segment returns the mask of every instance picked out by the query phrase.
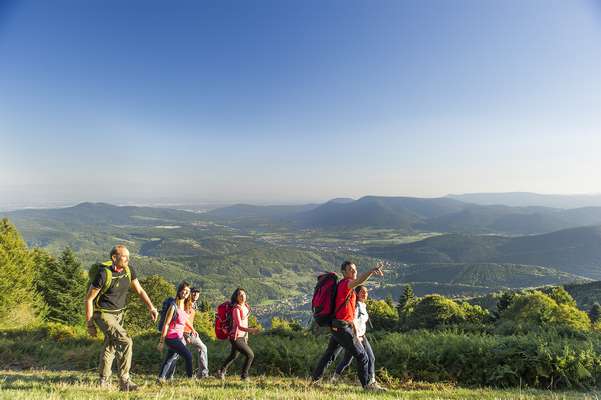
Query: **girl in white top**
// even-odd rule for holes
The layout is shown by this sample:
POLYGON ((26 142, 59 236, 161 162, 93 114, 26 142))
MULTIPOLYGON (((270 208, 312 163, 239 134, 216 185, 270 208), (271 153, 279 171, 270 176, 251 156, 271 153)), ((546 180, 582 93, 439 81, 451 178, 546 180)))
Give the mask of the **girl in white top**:
MULTIPOLYGON (((355 312, 354 326, 355 330, 356 338, 363 346, 368 356, 368 370, 370 379, 369 384, 377 384, 375 380, 375 356, 366 335, 367 325, 369 318, 366 305, 366 301, 368 297, 368 291, 366 287, 362 285, 355 287, 355 289, 357 296, 357 300, 355 312)), ((339 363, 331 380, 336 381, 348 366, 351 364, 353 357, 351 353, 346 351, 343 360, 339 363)))

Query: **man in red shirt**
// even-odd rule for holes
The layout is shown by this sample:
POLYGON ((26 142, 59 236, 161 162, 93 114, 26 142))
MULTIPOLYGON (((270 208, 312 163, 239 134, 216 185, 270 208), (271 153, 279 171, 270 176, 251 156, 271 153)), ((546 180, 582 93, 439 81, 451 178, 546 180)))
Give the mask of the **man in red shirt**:
POLYGON ((338 284, 335 301, 335 314, 331 329, 332 333, 326 350, 317 365, 312 375, 312 383, 319 381, 328 365, 334 360, 337 349, 341 346, 346 350, 351 353, 357 362, 357 370, 359 379, 362 385, 365 390, 384 390, 376 382, 369 383, 368 357, 361 343, 355 338, 353 322, 355 315, 356 295, 354 289, 365 282, 371 275, 375 274, 379 276, 383 276, 382 267, 382 263, 378 263, 375 267, 368 271, 357 277, 357 268, 353 262, 345 261, 341 266, 343 278, 338 284))

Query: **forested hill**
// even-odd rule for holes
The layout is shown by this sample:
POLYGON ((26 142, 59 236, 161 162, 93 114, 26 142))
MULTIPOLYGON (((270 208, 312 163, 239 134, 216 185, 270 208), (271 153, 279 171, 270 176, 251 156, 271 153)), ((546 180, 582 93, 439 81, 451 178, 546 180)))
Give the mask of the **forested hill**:
POLYGON ((367 250, 367 254, 407 263, 509 263, 535 265, 550 267, 569 273, 601 280, 601 226, 591 226, 562 230, 546 234, 516 237, 484 236, 457 234, 450 234, 429 238, 421 241, 393 246, 373 247, 367 250))
POLYGON ((452 295, 475 295, 509 287, 514 288, 575 282, 585 277, 599 278, 599 228, 576 228, 543 235, 514 237, 468 234, 448 234, 415 241, 432 233, 417 234, 412 229, 346 228, 340 226, 336 229, 300 228, 300 221, 308 216, 315 218, 322 213, 329 226, 337 226, 347 213, 358 213, 366 224, 374 217, 383 223, 393 215, 403 215, 414 221, 442 218, 446 213, 472 206, 448 199, 384 198, 372 196, 359 200, 337 199, 322 206, 258 206, 238 205, 203 214, 176 210, 146 207, 120 207, 103 203, 83 203, 73 207, 48 210, 22 210, 8 214, 30 246, 46 248, 57 255, 67 246, 72 248, 85 265, 106 258, 108 250, 116 243, 126 243, 132 252, 132 262, 143 276, 159 273, 173 283, 185 278, 200 286, 215 300, 226 296, 233 282, 247 287, 258 302, 270 302, 290 298, 305 303, 319 271, 334 270, 345 259, 353 259, 362 267, 375 263, 375 257, 392 261, 385 282, 374 281, 377 296, 397 296, 405 283, 413 283, 419 295, 435 292, 452 295), (373 215, 363 209, 385 210, 386 219, 373 215), (264 222, 270 219, 281 221, 276 226, 264 222), (325 212, 340 207, 344 211, 325 212))
POLYGON ((191 222, 200 219, 199 214, 186 211, 164 208, 129 206, 118 206, 106 203, 98 203, 84 202, 72 207, 49 209, 28 209, 9 212, 0 215, 7 217, 18 224, 25 223, 42 225, 47 224, 61 224, 65 226, 80 225, 86 225, 90 226, 111 224, 120 225, 148 226, 154 224, 158 221, 165 222, 191 222))
POLYGON ((590 207, 570 209, 562 209, 537 206, 521 207, 513 207, 502 205, 477 205, 449 198, 428 198, 368 196, 356 200, 348 199, 335 199, 321 205, 310 204, 295 206, 262 206, 238 205, 215 210, 205 214, 203 218, 246 227, 271 225, 291 229, 310 229, 331 230, 373 228, 396 229, 407 231, 419 231, 478 234, 506 234, 513 235, 546 233, 563 229, 588 225, 601 224, 601 207, 590 207))

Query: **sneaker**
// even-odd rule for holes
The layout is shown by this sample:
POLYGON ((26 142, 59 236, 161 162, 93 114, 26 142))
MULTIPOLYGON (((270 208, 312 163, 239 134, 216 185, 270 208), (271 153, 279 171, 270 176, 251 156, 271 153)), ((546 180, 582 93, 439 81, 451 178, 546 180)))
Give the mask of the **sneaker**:
POLYGON ((250 377, 246 376, 245 377, 241 377, 241 381, 245 383, 250 383, 251 381, 250 377))
POLYGON ((379 385, 377 382, 373 381, 365 386, 364 389, 365 391, 369 391, 382 392, 387 391, 387 389, 379 385))
POLYGON ((157 378, 157 379, 156 383, 161 386, 167 384, 167 379, 165 378, 157 378))
POLYGON ((111 386, 110 379, 111 378, 102 377, 99 379, 99 383, 98 385, 102 388, 108 388, 111 386))
POLYGON ((120 390, 126 392, 137 391, 139 386, 130 380, 126 380, 128 381, 121 382, 120 385, 120 390))
POLYGON ((208 372, 209 371, 202 372, 198 371, 196 375, 198 377, 196 378, 202 379, 209 378, 210 376, 208 372))
POLYGON ((318 378, 320 379, 312 379, 310 383, 309 384, 310 387, 321 387, 322 383, 322 378, 318 378))
POLYGON ((340 375, 336 373, 335 373, 331 376, 330 381, 330 383, 335 383, 340 380, 340 375))

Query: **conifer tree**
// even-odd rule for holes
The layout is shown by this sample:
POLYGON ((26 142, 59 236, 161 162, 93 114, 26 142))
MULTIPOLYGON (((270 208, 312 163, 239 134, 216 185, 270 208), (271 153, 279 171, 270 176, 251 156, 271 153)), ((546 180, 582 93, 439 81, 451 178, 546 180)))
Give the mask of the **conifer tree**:
POLYGON ((201 300, 200 300, 198 308, 200 312, 210 312, 212 309, 211 305, 208 300, 204 299, 203 299, 201 300))
POLYGON ((70 325, 82 324, 84 317, 83 299, 86 291, 86 280, 83 269, 80 262, 76 258, 73 252, 70 248, 66 248, 62 253, 58 259, 38 251, 36 257, 39 263, 39 267, 41 271, 37 285, 48 307, 47 320, 70 325))
POLYGON ((496 315, 499 317, 501 313, 507 309, 513 300, 515 296, 515 293, 510 291, 505 291, 500 297, 496 305, 497 309, 496 315))
POLYGON ((600 304, 596 302, 592 307, 589 313, 589 316, 592 323, 594 323, 598 322, 601 318, 601 306, 600 304))
POLYGON ((403 310, 404 310, 406 306, 414 302, 415 298, 415 297, 412 286, 409 284, 407 284, 399 298, 399 302, 397 306, 397 312, 400 318, 403 314, 403 310))
POLYGON ((36 273, 32 255, 16 228, 5 218, 0 221, 0 327, 19 327, 35 321, 44 315, 45 305, 35 290, 34 282, 36 273))

